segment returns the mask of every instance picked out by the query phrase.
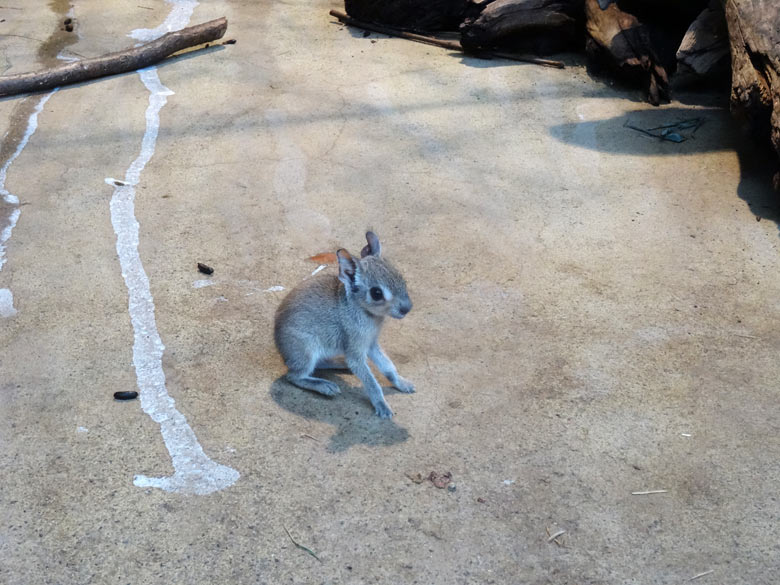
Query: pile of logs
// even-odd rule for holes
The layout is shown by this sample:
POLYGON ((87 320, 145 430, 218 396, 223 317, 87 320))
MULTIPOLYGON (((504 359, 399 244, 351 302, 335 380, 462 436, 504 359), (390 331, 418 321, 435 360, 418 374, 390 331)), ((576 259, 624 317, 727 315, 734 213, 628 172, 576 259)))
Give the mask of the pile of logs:
POLYGON ((616 75, 645 89, 648 101, 655 105, 670 99, 670 78, 685 75, 716 84, 727 83, 730 75, 732 111, 750 124, 754 134, 769 139, 780 157, 780 0, 345 0, 345 8, 350 17, 371 23, 403 29, 406 33, 429 34, 439 31, 457 32, 463 50, 476 55, 522 53, 546 54, 568 50, 586 50, 591 66, 612 71, 616 75))

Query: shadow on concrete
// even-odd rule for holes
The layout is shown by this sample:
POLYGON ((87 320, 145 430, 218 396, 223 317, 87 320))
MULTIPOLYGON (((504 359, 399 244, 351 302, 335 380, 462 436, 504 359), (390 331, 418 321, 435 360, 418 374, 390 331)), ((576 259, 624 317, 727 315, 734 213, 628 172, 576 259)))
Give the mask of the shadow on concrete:
POLYGON ((732 119, 728 111, 721 108, 701 108, 668 107, 664 108, 638 110, 611 118, 600 120, 559 124, 549 127, 550 135, 560 141, 582 148, 611 154, 652 157, 683 156, 719 151, 736 151, 740 166, 740 182, 736 193, 747 205, 758 220, 767 219, 780 225, 780 198, 772 186, 772 176, 777 169, 778 163, 771 149, 756 143, 743 133, 737 122, 732 119), (646 129, 697 117, 705 118, 705 123, 694 135, 684 142, 676 143, 653 138, 625 126, 627 124, 646 129))
POLYGON ((327 448, 328 452, 344 452, 354 445, 385 447, 404 442, 410 437, 408 431, 394 422, 394 419, 384 420, 377 417, 362 388, 349 386, 339 375, 331 372, 318 372, 317 375, 337 383, 341 389, 341 395, 331 398, 298 388, 285 381, 283 376, 272 382, 270 393, 274 401, 285 410, 308 420, 314 420, 326 423, 334 427, 336 431, 331 437, 327 448))

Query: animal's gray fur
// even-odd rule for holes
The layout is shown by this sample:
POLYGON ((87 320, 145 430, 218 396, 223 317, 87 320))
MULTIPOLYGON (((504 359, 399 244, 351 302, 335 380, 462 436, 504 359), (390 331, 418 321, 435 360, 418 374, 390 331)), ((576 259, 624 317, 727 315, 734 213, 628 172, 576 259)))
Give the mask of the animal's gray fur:
POLYGON ((274 331, 276 345, 288 368, 287 380, 300 387, 331 396, 339 393, 339 387, 333 382, 313 376, 314 370, 344 367, 337 359, 343 356, 347 367, 361 380, 378 416, 388 419, 393 414, 384 398, 382 390, 367 363, 368 357, 398 390, 408 393, 414 392, 414 386, 398 374, 394 365, 379 346, 378 339, 385 316, 402 319, 412 308, 403 277, 381 254, 381 243, 372 231, 365 234, 368 244, 363 249, 359 260, 355 259, 344 249, 338 251, 339 275, 322 275, 303 282, 288 294, 277 310, 274 331), (373 300, 371 294, 372 287, 379 287, 384 297, 382 301, 373 300))

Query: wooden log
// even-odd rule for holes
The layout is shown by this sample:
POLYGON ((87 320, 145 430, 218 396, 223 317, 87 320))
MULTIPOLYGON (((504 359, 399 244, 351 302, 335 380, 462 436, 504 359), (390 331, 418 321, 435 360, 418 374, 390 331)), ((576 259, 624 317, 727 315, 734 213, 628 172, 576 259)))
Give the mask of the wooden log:
POLYGON ((396 28, 424 31, 456 30, 462 19, 468 0, 345 0, 344 4, 346 13, 350 16, 361 21, 390 26, 396 28))
MULTIPOLYGON (((465 51, 458 41, 437 38, 432 36, 409 32, 382 25, 363 22, 353 18, 342 12, 330 9, 329 14, 333 16, 346 25, 387 35, 432 45, 460 52, 465 51)), ((492 51, 481 51, 473 56, 487 59, 495 57, 560 69, 564 69, 564 63, 559 61, 492 51)))
POLYGON ((703 10, 689 27, 682 40, 676 55, 678 63, 684 68, 703 78, 712 79, 722 78, 728 74, 730 66, 730 55, 727 29, 724 10, 719 0, 712 0, 707 8, 703 10))
POLYGON ((614 3, 607 4, 604 0, 585 0, 586 29, 589 36, 588 47, 590 58, 608 60, 613 68, 629 80, 636 80, 646 87, 649 102, 655 106, 669 99, 669 86, 668 75, 656 50, 648 28, 635 16, 623 11, 614 3), (603 11, 599 4, 600 1, 607 6, 603 11))
POLYGON ((156 40, 140 46, 94 58, 86 59, 45 70, 0 77, 0 96, 7 96, 31 92, 48 90, 65 85, 77 83, 105 76, 128 72, 150 66, 177 52, 190 47, 217 40, 225 34, 228 22, 225 17, 166 34, 156 40))
POLYGON ((776 151, 780 156, 780 2, 741 0, 726 0, 725 11, 731 50, 732 77, 731 108, 733 113, 747 121, 753 134, 758 137, 768 138, 776 151))
POLYGON ((528 50, 547 53, 565 49, 569 45, 578 37, 582 15, 582 0, 497 0, 480 4, 483 8, 477 17, 466 18, 460 28, 462 37, 461 43, 467 48, 506 48, 528 50))

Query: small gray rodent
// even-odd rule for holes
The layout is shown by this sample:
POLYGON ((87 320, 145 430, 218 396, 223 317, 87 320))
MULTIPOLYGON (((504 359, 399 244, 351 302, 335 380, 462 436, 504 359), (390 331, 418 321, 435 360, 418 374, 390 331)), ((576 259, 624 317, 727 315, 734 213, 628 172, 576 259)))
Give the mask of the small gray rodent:
POLYGON ((356 260, 344 249, 337 250, 339 273, 319 276, 303 282, 287 295, 276 312, 274 332, 275 343, 289 370, 285 378, 296 386, 330 396, 338 394, 340 389, 335 383, 312 375, 316 369, 335 369, 345 367, 337 358, 344 357, 345 364, 362 382, 365 390, 379 417, 390 418, 393 414, 384 397, 382 389, 367 363, 369 357, 396 389, 406 393, 414 392, 413 384, 401 377, 392 362, 379 346, 378 339, 385 316, 402 319, 412 308, 404 278, 381 254, 381 246, 377 236, 370 231, 366 233, 367 244, 361 252, 361 259, 356 260))

